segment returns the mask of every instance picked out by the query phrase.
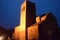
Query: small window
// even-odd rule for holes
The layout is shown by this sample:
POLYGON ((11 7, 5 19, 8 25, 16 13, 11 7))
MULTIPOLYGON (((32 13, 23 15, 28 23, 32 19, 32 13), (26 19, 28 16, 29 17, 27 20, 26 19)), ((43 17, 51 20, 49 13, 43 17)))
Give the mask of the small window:
POLYGON ((26 10, 25 9, 25 6, 23 6, 22 11, 26 10))

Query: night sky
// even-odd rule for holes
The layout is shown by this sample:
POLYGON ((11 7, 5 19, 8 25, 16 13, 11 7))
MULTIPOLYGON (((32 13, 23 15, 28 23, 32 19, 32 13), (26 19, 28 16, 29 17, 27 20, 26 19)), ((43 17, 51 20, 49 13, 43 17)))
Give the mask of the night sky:
MULTIPOLYGON (((18 24, 19 26, 19 21, 20 11, 20 7, 24 0, 0 0, 0 26, 1 26, 7 29, 11 29, 17 26, 18 24)), ((44 14, 46 12, 52 12, 53 14, 56 18, 58 22, 59 27, 60 25, 60 0, 28 0, 35 3, 36 5, 36 14, 37 16, 40 15, 44 14)))

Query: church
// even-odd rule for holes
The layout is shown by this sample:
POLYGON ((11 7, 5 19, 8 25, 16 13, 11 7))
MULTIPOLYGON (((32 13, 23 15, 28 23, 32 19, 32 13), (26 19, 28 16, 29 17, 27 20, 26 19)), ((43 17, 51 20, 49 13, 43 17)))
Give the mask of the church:
POLYGON ((36 16, 36 10, 35 3, 31 2, 27 0, 26 0, 22 3, 21 7, 20 16, 20 25, 16 27, 15 28, 13 35, 12 39, 13 37, 13 40, 53 40, 54 39, 54 35, 57 25, 57 20, 56 19, 51 12, 45 13, 44 14, 40 16, 36 16))

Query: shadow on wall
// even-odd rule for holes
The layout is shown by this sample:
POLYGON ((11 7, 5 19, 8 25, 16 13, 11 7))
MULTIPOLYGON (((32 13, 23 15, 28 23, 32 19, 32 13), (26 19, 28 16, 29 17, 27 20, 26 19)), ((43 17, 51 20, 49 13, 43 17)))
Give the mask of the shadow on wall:
MULTIPOLYGON (((41 19, 42 19, 42 17, 46 16, 46 20, 41 23, 40 24, 38 28, 39 31, 39 40, 57 40, 56 38, 58 37, 56 36, 57 34, 56 34, 57 32, 56 31, 58 31, 56 30, 57 29, 58 25, 57 25, 57 21, 56 18, 52 15, 51 11, 50 13, 46 13, 46 14, 41 15, 41 19), (47 16, 46 15, 47 15, 47 16)), ((42 20, 41 21, 42 21, 42 20)), ((60 38, 59 39, 60 39, 60 38)))

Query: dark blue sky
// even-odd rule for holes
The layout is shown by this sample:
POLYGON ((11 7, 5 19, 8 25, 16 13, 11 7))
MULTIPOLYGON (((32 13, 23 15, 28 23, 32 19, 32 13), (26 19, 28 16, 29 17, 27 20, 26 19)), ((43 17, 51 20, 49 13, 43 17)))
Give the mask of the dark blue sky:
MULTIPOLYGON (((19 21, 20 11, 20 7, 22 3, 24 0, 0 0, 0 25, 7 29, 10 29, 18 25, 19 25, 19 21)), ((41 15, 45 12, 52 12, 55 17, 57 18, 58 24, 60 27, 60 0, 28 0, 35 3, 36 5, 36 15, 41 15)))

